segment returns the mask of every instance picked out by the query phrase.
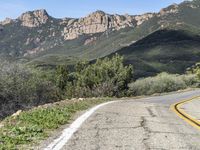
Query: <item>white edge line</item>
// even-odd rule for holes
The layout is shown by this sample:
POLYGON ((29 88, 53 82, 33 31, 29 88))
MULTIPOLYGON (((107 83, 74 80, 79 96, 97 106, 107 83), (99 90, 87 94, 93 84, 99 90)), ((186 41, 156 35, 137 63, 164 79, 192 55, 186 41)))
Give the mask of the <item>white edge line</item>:
POLYGON ((107 102, 96 106, 92 108, 86 112, 78 118, 67 128, 63 130, 61 136, 56 139, 43 150, 60 150, 68 141, 72 136, 79 128, 84 122, 86 120, 98 109, 101 107, 106 105, 109 104, 116 102, 117 101, 110 101, 112 102, 107 102))

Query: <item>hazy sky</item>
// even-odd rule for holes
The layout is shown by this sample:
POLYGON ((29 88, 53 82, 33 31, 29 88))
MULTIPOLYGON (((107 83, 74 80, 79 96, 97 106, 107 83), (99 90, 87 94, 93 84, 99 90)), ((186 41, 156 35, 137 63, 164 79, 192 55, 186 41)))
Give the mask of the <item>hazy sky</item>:
POLYGON ((88 14, 97 10, 102 10, 108 13, 111 13, 126 14, 126 13, 134 15, 135 14, 139 14, 147 12, 157 12, 162 8, 174 3, 179 3, 183 1, 184 0, 0 0, 0 20, 7 18, 5 17, 16 18, 22 13, 26 11, 38 9, 42 9, 40 8, 46 9, 48 13, 52 16, 57 18, 70 17, 82 17, 88 14))

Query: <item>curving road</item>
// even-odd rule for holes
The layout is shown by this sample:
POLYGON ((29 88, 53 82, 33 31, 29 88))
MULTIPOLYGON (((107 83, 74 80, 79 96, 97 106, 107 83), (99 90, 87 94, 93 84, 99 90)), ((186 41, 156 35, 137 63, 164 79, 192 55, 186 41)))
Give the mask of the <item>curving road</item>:
POLYGON ((68 142, 65 145, 61 150, 151 150, 200 150, 200 131, 195 128, 191 126, 181 119, 173 112, 169 109, 170 105, 181 100, 190 98, 194 96, 200 95, 200 90, 188 91, 190 92, 179 93, 162 96, 158 96, 141 99, 133 100, 129 100, 121 101, 109 104, 100 108, 91 115, 82 125, 77 132, 75 132, 68 142))

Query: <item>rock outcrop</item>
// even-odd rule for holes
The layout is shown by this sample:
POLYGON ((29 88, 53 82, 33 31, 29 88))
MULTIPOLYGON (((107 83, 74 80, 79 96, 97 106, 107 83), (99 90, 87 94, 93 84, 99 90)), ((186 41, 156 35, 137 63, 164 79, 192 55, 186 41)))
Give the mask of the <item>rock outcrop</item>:
POLYGON ((4 21, 0 21, 0 24, 3 25, 3 26, 14 22, 12 19, 8 18, 7 17, 4 21))
POLYGON ((160 10, 159 14, 158 15, 158 16, 162 16, 165 15, 178 13, 179 9, 178 10, 179 6, 180 5, 174 4, 166 8, 160 10))
POLYGON ((97 40, 97 37, 92 37, 90 38, 85 40, 84 45, 87 45, 92 43, 97 40))
POLYGON ((104 32, 110 30, 112 31, 117 30, 128 27, 134 27, 141 24, 145 21, 154 16, 152 15, 154 14, 147 14, 138 16, 122 15, 111 15, 104 13, 106 12, 99 11, 97 11, 93 13, 84 18, 67 20, 64 20, 62 24, 66 25, 65 26, 64 28, 63 35, 65 40, 71 40, 77 38, 81 35, 86 34, 92 34, 104 32))
POLYGON ((155 13, 146 13, 146 14, 135 16, 134 17, 135 21, 136 19, 137 25, 138 26, 142 24, 142 23, 146 21, 155 16, 155 13))
MULTIPOLYGON (((91 34, 102 33, 106 31, 110 32, 113 31, 119 30, 123 28, 130 27, 135 27, 142 24, 143 22, 148 20, 154 16, 156 14, 149 13, 142 15, 132 16, 127 14, 125 15, 120 15, 116 14, 112 15, 106 13, 102 11, 97 11, 93 13, 92 13, 85 17, 78 19, 71 18, 57 19, 56 20, 58 23, 60 32, 60 36, 65 40, 72 40, 77 38, 82 35, 87 34, 91 34)), ((40 10, 30 11, 23 13, 20 17, 16 19, 11 20, 13 19, 8 18, 0 23, 3 26, 11 23, 18 22, 24 27, 35 28, 45 24, 48 22, 54 27, 56 26, 52 23, 54 23, 54 19, 48 15, 48 13, 43 9, 40 10)), ((51 27, 53 33, 49 36, 54 37, 55 35, 54 28, 51 27)), ((89 40, 85 42, 87 43, 89 40)))
POLYGON ((39 10, 27 12, 23 14, 19 17, 20 22, 21 20, 21 25, 27 27, 39 27, 41 25, 46 23, 49 18, 49 16, 46 11, 47 10, 41 9, 43 10, 39 10))

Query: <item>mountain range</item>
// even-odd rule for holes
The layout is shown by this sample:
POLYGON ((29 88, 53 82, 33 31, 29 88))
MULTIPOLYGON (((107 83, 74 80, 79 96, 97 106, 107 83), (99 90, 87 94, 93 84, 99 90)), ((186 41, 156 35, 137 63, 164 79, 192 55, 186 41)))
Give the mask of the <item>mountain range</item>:
POLYGON ((108 14, 102 11, 97 11, 82 18, 67 18, 59 19, 51 17, 45 10, 38 10, 26 12, 24 13, 16 19, 12 19, 8 18, 0 22, 0 55, 1 59, 6 59, 44 67, 48 67, 55 66, 59 64, 73 64, 80 60, 90 60, 90 61, 107 56, 109 57, 117 53, 124 56, 126 64, 133 64, 136 77, 149 76, 164 71, 172 73, 181 73, 185 72, 186 68, 191 66, 200 60, 200 0, 195 0, 191 1, 185 1, 179 4, 173 4, 157 13, 148 13, 141 15, 128 15, 108 14))

